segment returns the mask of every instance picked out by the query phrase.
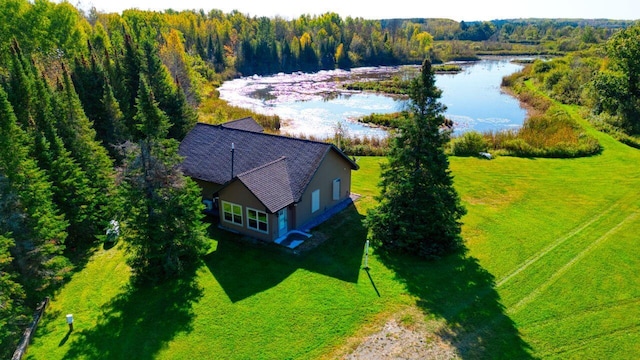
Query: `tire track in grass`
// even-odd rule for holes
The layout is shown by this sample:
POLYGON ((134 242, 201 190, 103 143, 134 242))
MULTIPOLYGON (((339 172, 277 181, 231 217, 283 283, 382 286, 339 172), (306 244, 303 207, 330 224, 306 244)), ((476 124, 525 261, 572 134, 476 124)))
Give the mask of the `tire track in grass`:
POLYGON ((551 317, 527 323, 520 323, 519 327, 530 329, 533 329, 546 326, 553 323, 557 323, 567 321, 571 321, 576 318, 582 317, 586 315, 602 312, 606 312, 608 313, 617 309, 632 306, 640 306, 640 296, 634 297, 605 303, 577 310, 572 310, 572 312, 566 315, 554 315, 551 317))
POLYGON ((629 215, 616 225, 580 252, 567 263, 550 276, 547 280, 514 305, 507 309, 508 313, 513 314, 519 311, 524 306, 531 302, 539 295, 546 290, 562 276, 576 263, 585 257, 601 243, 615 233, 622 227, 631 221, 638 217, 639 213, 635 212, 629 215))
POLYGON ((640 332, 640 325, 631 325, 624 327, 615 329, 611 331, 605 332, 576 340, 573 345, 568 345, 556 347, 554 350, 546 352, 539 354, 539 358, 547 358, 551 356, 555 356, 584 349, 590 349, 592 343, 603 339, 603 338, 620 335, 625 335, 636 331, 640 332))
POLYGON ((581 232, 623 204, 633 201, 624 195, 622 198, 603 211, 599 212, 567 234, 559 238, 555 241, 523 262, 514 270, 510 273, 506 275, 496 282, 496 288, 499 288, 512 278, 520 273, 562 244, 568 240, 581 232))

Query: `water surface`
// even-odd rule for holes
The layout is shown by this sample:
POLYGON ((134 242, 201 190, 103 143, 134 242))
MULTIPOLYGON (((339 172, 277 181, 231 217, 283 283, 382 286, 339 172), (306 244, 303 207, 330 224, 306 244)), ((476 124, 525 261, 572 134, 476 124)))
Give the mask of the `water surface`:
MULTIPOLYGON (((233 105, 248 108, 258 113, 280 116, 283 121, 281 131, 296 135, 303 134, 324 137, 332 136, 338 123, 342 124, 352 136, 365 136, 384 137, 388 133, 384 130, 358 123, 356 118, 373 113, 388 113, 400 111, 405 107, 406 99, 394 96, 344 90, 339 86, 343 83, 371 79, 388 79, 395 75, 406 76, 408 67, 368 67, 349 70, 322 71, 315 73, 300 73, 245 77, 226 82, 219 88, 221 98, 233 105)), ((456 131, 475 130, 501 130, 521 126, 526 114, 516 99, 502 92, 500 86, 501 78, 521 69, 521 65, 513 64, 507 59, 484 59, 475 63, 461 64, 463 71, 456 74, 436 75, 436 84, 443 92, 441 100, 448 108, 445 115, 454 121, 456 131)))

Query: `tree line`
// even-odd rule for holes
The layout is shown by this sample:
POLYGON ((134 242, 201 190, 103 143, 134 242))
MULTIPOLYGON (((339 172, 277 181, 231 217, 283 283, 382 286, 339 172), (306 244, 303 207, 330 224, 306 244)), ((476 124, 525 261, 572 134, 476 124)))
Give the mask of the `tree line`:
POLYGON ((600 46, 589 50, 573 52, 564 56, 546 60, 537 60, 518 73, 504 80, 504 84, 516 88, 522 88, 523 81, 533 81, 550 97, 562 103, 579 105, 587 109, 587 117, 598 129, 609 133, 619 140, 632 146, 640 148, 640 61, 640 22, 616 33, 600 46))
POLYGON ((0 357, 9 358, 30 317, 30 309, 45 296, 53 294, 88 258, 95 249, 111 220, 119 221, 134 280, 142 284, 177 275, 195 260, 206 246, 201 214, 200 192, 196 184, 179 171, 178 143, 196 122, 196 77, 192 76, 181 39, 176 31, 161 35, 153 26, 136 27, 123 20, 118 30, 109 33, 99 26, 92 27, 81 13, 67 3, 8 1, 2 3, 2 54, 0 58, 0 357))

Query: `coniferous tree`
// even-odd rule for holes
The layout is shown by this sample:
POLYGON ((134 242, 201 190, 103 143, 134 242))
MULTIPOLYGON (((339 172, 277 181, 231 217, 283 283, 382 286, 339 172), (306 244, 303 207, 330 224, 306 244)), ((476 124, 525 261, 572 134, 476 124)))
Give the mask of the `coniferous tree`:
POLYGON ((77 60, 72 76, 73 84, 76 89, 86 115, 92 121, 97 139, 107 150, 112 159, 121 160, 117 147, 127 140, 127 134, 123 115, 108 79, 112 70, 109 59, 104 60, 109 69, 104 68, 94 52, 91 52, 91 61, 77 60))
POLYGON ((24 326, 28 321, 24 305, 25 293, 23 287, 16 281, 17 277, 12 264, 13 259, 11 255, 10 250, 15 244, 12 238, 5 236, 0 233, 0 357, 9 359, 20 338, 24 326))
POLYGON ((24 58, 18 42, 14 39, 11 46, 12 60, 11 74, 9 84, 8 98, 13 107, 16 118, 23 128, 27 129, 33 126, 33 120, 28 111, 32 108, 33 80, 29 75, 27 71, 28 65, 24 58))
POLYGON ((461 227, 460 219, 466 212, 454 187, 447 157, 444 152, 444 147, 448 143, 449 133, 443 129, 445 107, 438 100, 442 93, 435 85, 435 78, 429 61, 425 59, 419 76, 412 81, 410 92, 412 118, 401 129, 398 135, 393 138, 387 164, 383 166, 379 204, 376 208, 368 213, 367 221, 372 242, 386 249, 403 251, 427 258, 440 256, 459 248, 462 242, 460 235, 461 227))
POLYGON ((158 50, 154 44, 149 41, 145 41, 142 47, 144 52, 145 58, 146 78, 149 79, 149 86, 159 107, 168 117, 170 126, 168 136, 180 141, 197 121, 197 115, 187 102, 186 97, 181 87, 172 80, 171 75, 159 56, 158 50))
POLYGON ((179 168, 181 160, 177 152, 177 141, 166 138, 169 125, 167 116, 160 110, 143 76, 139 87, 140 91, 137 102, 136 122, 142 136, 137 145, 130 149, 130 154, 121 173, 120 187, 123 210, 122 218, 125 226, 124 238, 127 244, 128 262, 139 280, 156 280, 173 276, 181 272, 187 263, 195 261, 205 248, 205 226, 202 222, 200 195, 197 185, 189 178, 184 176, 179 168))
POLYGON ((92 187, 89 183, 90 176, 85 173, 77 162, 66 148, 55 127, 56 122, 53 110, 53 92, 43 75, 39 75, 35 84, 36 92, 36 100, 35 104, 36 112, 34 116, 38 136, 43 138, 46 145, 37 151, 37 159, 40 167, 46 171, 51 182, 54 202, 65 216, 69 223, 67 245, 73 247, 83 244, 90 244, 95 239, 90 235, 95 235, 97 230, 103 219, 98 218, 102 213, 94 211, 94 204, 96 200, 96 192, 100 190, 92 187))
POLYGON ((124 44, 125 50, 123 56, 115 59, 118 72, 122 85, 122 94, 119 100, 122 112, 123 112, 128 130, 133 135, 136 131, 136 126, 133 118, 136 111, 136 98, 138 94, 138 88, 140 81, 140 76, 142 73, 142 62, 141 55, 137 46, 129 34, 125 34, 125 40, 124 44))
POLYGON ((120 163, 123 160, 121 151, 118 150, 120 146, 126 142, 129 138, 129 133, 125 123, 124 116, 116 99, 110 83, 105 81, 105 87, 103 91, 103 96, 101 100, 102 110, 103 111, 99 118, 101 122, 104 132, 102 141, 107 150, 116 163, 120 163))
POLYGON ((6 92, 0 86, 0 150, 0 173, 3 185, 0 201, 0 234, 12 233, 15 244, 11 249, 16 267, 20 274, 20 282, 25 288, 33 301, 64 279, 70 268, 69 262, 62 254, 66 237, 67 222, 52 201, 53 196, 50 184, 46 175, 29 156, 28 149, 27 135, 17 124, 16 118, 6 92))
POLYGON ((182 141, 188 132, 194 127, 198 120, 198 114, 188 103, 186 96, 179 83, 176 78, 177 86, 173 101, 170 108, 174 114, 168 134, 168 137, 180 141, 182 141))
POLYGON ((97 125, 102 125, 100 122, 100 116, 102 111, 101 100, 105 84, 106 75, 101 64, 97 59, 89 43, 90 54, 90 58, 88 62, 85 58, 76 58, 75 65, 71 74, 71 78, 75 89, 81 102, 84 111, 86 115, 95 125, 95 129, 98 135, 98 138, 102 140, 102 133, 103 129, 97 125))
POLYGON ((108 205, 110 196, 113 192, 114 183, 113 164, 106 150, 96 138, 96 133, 91 123, 85 114, 66 67, 63 65, 62 89, 58 95, 58 99, 54 107, 57 114, 57 130, 65 145, 87 176, 90 185, 94 190, 95 197, 90 210, 96 219, 101 219, 100 224, 96 224, 95 228, 91 229, 92 232, 102 231, 103 226, 108 222, 111 215, 108 205))

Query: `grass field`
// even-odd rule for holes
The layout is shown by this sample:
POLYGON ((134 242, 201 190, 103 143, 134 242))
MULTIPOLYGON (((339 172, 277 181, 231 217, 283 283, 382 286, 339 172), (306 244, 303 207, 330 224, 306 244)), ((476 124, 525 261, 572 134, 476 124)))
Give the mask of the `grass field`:
MULTIPOLYGON (((322 246, 302 256, 289 255, 269 247, 235 241, 232 236, 212 229, 212 249, 198 269, 180 280, 154 288, 138 289, 128 287, 128 274, 120 247, 98 250, 91 260, 53 300, 27 355, 29 359, 97 358, 104 359, 305 359, 338 357, 350 351, 360 340, 406 308, 418 308, 432 325, 432 335, 453 345, 461 358, 534 358, 619 359, 640 358, 640 178, 640 151, 615 142, 609 137, 591 130, 605 148, 601 155, 571 160, 498 157, 492 161, 473 158, 451 158, 451 169, 468 213, 464 218, 463 234, 468 250, 428 264, 408 257, 372 254, 369 274, 360 268, 366 232, 361 221, 374 200, 381 158, 359 158, 360 171, 354 172, 353 191, 364 195, 352 208, 316 229, 315 236, 328 238, 322 246), (75 331, 68 333, 65 314, 74 313, 75 331)), ((577 118, 576 109, 566 108, 577 118)))

